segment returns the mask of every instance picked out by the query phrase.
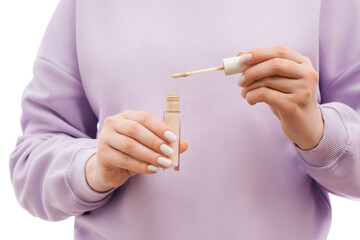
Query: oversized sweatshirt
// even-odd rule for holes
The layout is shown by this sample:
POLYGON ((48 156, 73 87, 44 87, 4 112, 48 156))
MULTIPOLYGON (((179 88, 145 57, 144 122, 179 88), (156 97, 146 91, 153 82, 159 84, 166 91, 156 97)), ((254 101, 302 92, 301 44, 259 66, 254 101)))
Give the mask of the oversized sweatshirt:
POLYGON ((11 177, 16 196, 23 208, 39 218, 56 221, 75 216, 75 239, 138 239, 161 240, 210 239, 283 240, 326 239, 331 223, 331 208, 328 193, 359 200, 360 193, 360 0, 316 0, 208 0, 130 0, 61 0, 47 28, 34 64, 34 77, 23 92, 21 124, 23 131, 10 158, 11 177), (249 105, 241 96, 241 88, 237 86, 237 76, 225 76, 223 72, 210 73, 183 79, 170 79, 173 73, 220 65, 222 58, 234 56, 239 52, 270 45, 282 45, 287 46, 310 58, 320 77, 318 99, 324 122, 324 133, 318 147, 307 151, 301 150, 284 135, 278 120, 266 104, 249 105), (167 93, 178 93, 180 97, 181 121, 181 138, 189 143, 189 150, 181 155, 180 171, 160 171, 153 175, 138 174, 132 177, 122 186, 105 193, 96 192, 87 185, 85 174, 86 161, 97 151, 97 137, 107 117, 129 110, 141 110, 162 118, 167 93))

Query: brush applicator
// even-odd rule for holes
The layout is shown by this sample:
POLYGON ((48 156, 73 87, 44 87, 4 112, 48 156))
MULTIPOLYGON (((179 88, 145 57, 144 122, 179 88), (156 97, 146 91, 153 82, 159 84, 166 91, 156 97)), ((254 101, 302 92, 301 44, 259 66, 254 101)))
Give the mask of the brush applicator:
POLYGON ((251 60, 252 56, 251 54, 247 54, 243 55, 234 57, 226 58, 223 59, 223 65, 221 66, 213 67, 194 71, 178 73, 172 75, 172 78, 177 78, 200 74, 217 71, 224 70, 225 75, 230 75, 243 72, 249 66, 245 64, 245 63, 251 60))

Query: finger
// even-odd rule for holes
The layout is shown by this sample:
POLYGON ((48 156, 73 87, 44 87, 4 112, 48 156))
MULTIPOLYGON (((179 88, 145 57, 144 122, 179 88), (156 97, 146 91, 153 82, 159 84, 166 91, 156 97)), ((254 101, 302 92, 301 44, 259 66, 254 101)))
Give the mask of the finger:
POLYGON ((254 82, 261 79, 272 76, 278 76, 297 79, 303 77, 303 66, 293 61, 285 59, 278 58, 274 58, 264 62, 254 65, 245 70, 242 77, 244 81, 243 82, 242 86, 246 87, 250 85, 254 82))
POLYGON ((307 58, 302 55, 294 50, 288 47, 284 46, 267 46, 269 47, 265 47, 254 49, 248 52, 248 53, 252 54, 252 59, 246 64, 252 64, 250 65, 258 64, 258 63, 266 61, 273 58, 278 58, 287 59, 295 62, 300 64, 307 61, 307 58))
MULTIPOLYGON (((144 162, 136 159, 126 154, 121 152, 114 148, 108 145, 101 151, 102 159, 104 159, 106 166, 113 168, 126 169, 131 177, 137 173, 139 173, 152 174, 156 172, 155 169, 150 167, 150 171, 148 167, 150 164, 144 162)), ((116 178, 116 176, 113 177, 116 178)))
POLYGON ((242 97, 246 98, 246 94, 250 91, 251 91, 257 88, 263 87, 267 87, 275 90, 281 92, 289 94, 290 93, 294 93, 297 89, 299 85, 298 80, 294 79, 285 78, 276 76, 272 77, 268 77, 260 80, 255 81, 255 82, 248 86, 243 88, 242 93, 242 97))
POLYGON ((166 144, 166 142, 161 138, 156 135, 151 131, 142 125, 132 120, 125 119, 123 118, 119 118, 116 124, 114 124, 114 128, 117 133, 130 137, 136 140, 142 144, 146 146, 159 153, 163 153, 161 151, 161 145, 166 144))
POLYGON ((289 103, 288 98, 289 100, 289 95, 266 87, 260 87, 248 92, 246 96, 247 101, 250 105, 254 105, 258 103, 265 103, 275 108, 280 112, 287 106, 285 105, 289 103))
POLYGON ((107 137, 106 141, 108 145, 117 150, 130 156, 131 157, 158 167, 166 168, 171 166, 171 160, 167 158, 174 153, 173 149, 167 145, 163 144, 161 147, 163 154, 160 154, 145 146, 134 139, 126 136, 115 133, 111 134, 110 132, 107 137))
MULTIPOLYGON (((130 137, 136 140, 146 146, 159 153, 164 154, 161 150, 161 146, 167 143, 162 139, 160 138, 152 132, 140 124, 131 120, 123 119, 119 119, 117 123, 114 127, 116 132, 130 137)), ((182 153, 186 151, 188 147, 188 145, 185 141, 181 140, 180 141, 180 145, 179 149, 180 153, 182 153)))
POLYGON ((159 168, 155 166, 136 159, 130 156, 120 152, 116 151, 118 156, 114 162, 114 166, 118 168, 120 168, 128 170, 130 176, 135 174, 133 173, 136 173, 153 174, 157 172, 159 168))
POLYGON ((178 137, 178 136, 175 135, 174 130, 170 129, 172 128, 166 124, 158 118, 147 112, 137 111, 132 111, 128 110, 120 114, 120 116, 126 119, 135 121, 142 125, 151 131, 159 137, 168 142, 175 142, 178 137))

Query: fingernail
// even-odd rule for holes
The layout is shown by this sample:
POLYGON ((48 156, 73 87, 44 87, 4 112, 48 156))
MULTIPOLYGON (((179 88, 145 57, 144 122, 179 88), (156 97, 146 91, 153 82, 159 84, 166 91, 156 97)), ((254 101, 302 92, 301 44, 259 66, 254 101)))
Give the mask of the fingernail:
POLYGON ((162 144, 160 147, 161 153, 162 151, 165 155, 169 156, 173 155, 174 151, 172 148, 165 144, 162 144))
POLYGON ((159 157, 157 160, 157 164, 158 163, 163 166, 166 167, 170 167, 172 163, 171 160, 168 159, 163 157, 159 157))
POLYGON ((239 58, 239 60, 241 63, 245 63, 251 60, 252 58, 252 54, 243 54, 245 55, 241 55, 239 58))
POLYGON ((148 165, 147 168, 149 171, 156 172, 158 171, 158 167, 152 165, 148 165))
POLYGON ((242 89, 242 93, 241 93, 243 98, 246 98, 245 95, 244 89, 242 89))
POLYGON ((238 81, 238 85, 241 86, 245 83, 245 78, 244 74, 242 74, 239 79, 238 81))
POLYGON ((166 131, 165 131, 164 135, 165 139, 169 141, 170 142, 175 142, 177 140, 177 136, 172 132, 168 130, 166 131))

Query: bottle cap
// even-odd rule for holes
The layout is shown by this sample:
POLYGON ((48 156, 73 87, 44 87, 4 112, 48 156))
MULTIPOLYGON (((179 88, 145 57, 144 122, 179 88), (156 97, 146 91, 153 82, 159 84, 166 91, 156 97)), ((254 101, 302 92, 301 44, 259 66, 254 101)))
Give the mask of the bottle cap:
POLYGON ((226 58, 223 59, 223 63, 225 75, 230 75, 240 73, 244 71, 248 66, 243 63, 243 59, 242 56, 238 56, 234 57, 226 58))

